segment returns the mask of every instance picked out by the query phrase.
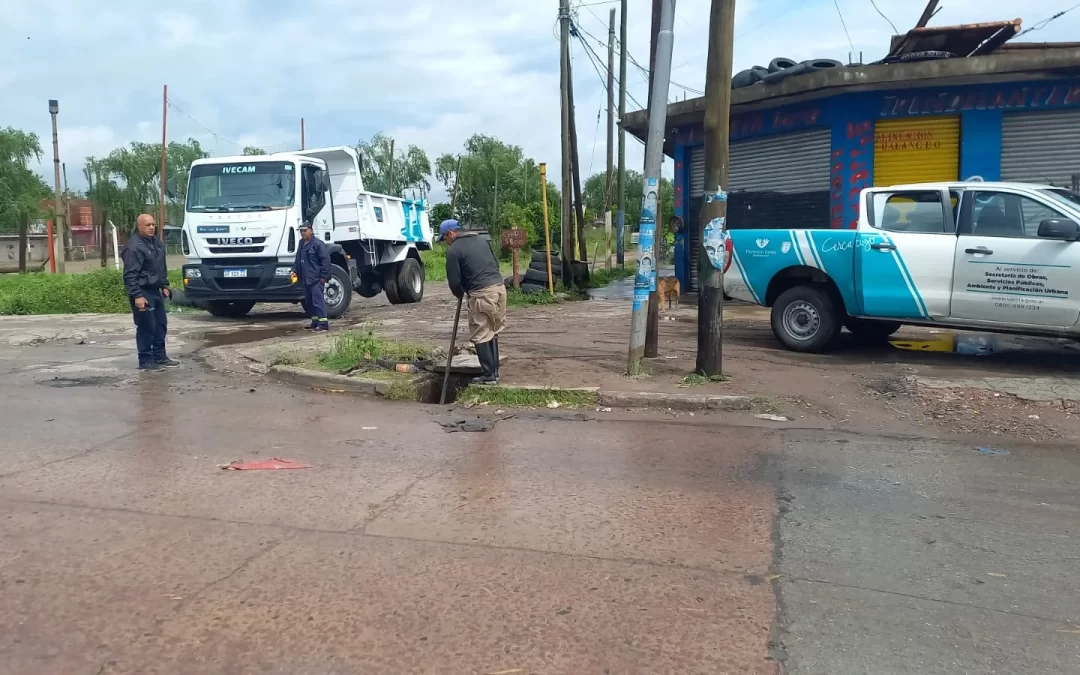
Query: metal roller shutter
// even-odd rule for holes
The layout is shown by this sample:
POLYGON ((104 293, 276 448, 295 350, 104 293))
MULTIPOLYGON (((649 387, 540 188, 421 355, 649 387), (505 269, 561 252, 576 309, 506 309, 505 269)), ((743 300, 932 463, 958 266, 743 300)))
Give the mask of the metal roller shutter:
POLYGON ((1072 174, 1080 174, 1080 111, 1071 110, 1058 112, 1006 114, 1003 119, 1002 134, 1001 177, 1002 181, 1011 181, 1050 184, 1061 187, 1072 186, 1072 174))
POLYGON ((878 121, 875 125, 874 186, 889 186, 914 183, 956 181, 959 173, 960 121, 959 116, 950 116, 878 121))
MULTIPOLYGON (((728 212, 728 228, 733 229, 760 228, 764 229, 828 227, 830 178, 831 132, 828 128, 735 142, 731 144, 731 158, 728 212)), ((699 246, 698 231, 699 217, 703 199, 705 160, 704 145, 690 149, 689 205, 690 241, 690 266, 691 290, 698 289, 696 261, 699 246)))

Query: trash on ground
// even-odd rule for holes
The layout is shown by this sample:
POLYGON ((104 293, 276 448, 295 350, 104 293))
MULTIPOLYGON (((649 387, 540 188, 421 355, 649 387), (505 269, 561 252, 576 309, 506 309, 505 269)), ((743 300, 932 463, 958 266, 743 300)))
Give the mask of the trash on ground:
POLYGON ((758 419, 777 422, 787 422, 791 421, 789 418, 782 416, 770 414, 759 414, 754 416, 758 419))
POLYGON ((366 426, 362 427, 362 430, 377 430, 378 427, 372 426, 366 426))
POLYGON ((550 409, 556 409, 560 407, 560 403, 556 400, 552 400, 548 402, 546 407, 550 409))
POLYGON ((293 459, 279 458, 276 457, 265 460, 257 461, 236 461, 226 465, 220 467, 227 470, 265 470, 288 469, 303 469, 312 468, 311 465, 293 459))
POLYGON ((468 418, 460 417, 446 421, 438 422, 447 433, 464 432, 485 432, 491 429, 494 423, 479 417, 468 418))
POLYGON ((987 447, 976 447, 976 450, 980 453, 985 455, 996 456, 1005 456, 1011 453, 1007 450, 999 449, 987 447))

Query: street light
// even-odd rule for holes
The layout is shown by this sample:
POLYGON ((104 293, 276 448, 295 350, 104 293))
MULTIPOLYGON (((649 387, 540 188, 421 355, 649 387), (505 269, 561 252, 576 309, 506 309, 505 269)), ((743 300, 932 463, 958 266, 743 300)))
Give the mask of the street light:
POLYGON ((48 103, 52 121, 53 148, 54 154, 54 207, 56 226, 52 252, 53 258, 56 262, 56 268, 59 273, 65 273, 65 257, 64 253, 65 227, 61 223, 61 187, 60 178, 61 166, 58 149, 57 115, 58 111, 58 100, 50 99, 48 103))

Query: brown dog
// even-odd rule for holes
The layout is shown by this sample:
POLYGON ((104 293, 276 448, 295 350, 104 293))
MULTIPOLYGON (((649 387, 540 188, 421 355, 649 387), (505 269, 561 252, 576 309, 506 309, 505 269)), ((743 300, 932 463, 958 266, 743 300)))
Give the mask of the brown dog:
POLYGON ((659 309, 663 313, 666 301, 668 310, 672 309, 672 300, 676 310, 679 306, 679 298, 681 294, 681 286, 678 278, 674 276, 660 277, 657 280, 657 292, 660 298, 659 309))

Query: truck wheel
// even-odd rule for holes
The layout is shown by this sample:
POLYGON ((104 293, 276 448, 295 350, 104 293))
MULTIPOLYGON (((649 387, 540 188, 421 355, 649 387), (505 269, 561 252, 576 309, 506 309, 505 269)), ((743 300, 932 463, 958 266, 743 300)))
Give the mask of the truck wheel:
POLYGON ((383 284, 381 279, 373 276, 361 276, 360 281, 355 289, 363 298, 373 298, 383 291, 383 284))
POLYGON ((409 304, 421 302, 423 296, 425 281, 425 272, 422 264, 414 258, 408 258, 398 264, 395 273, 396 299, 390 298, 392 304, 409 304))
POLYGON ((352 293, 351 282, 348 271, 335 264, 331 268, 331 276, 324 288, 324 295, 327 314, 327 318, 336 319, 344 315, 351 304, 352 293))
POLYGON ((821 353, 829 350, 833 345, 840 332, 840 322, 834 302, 825 291, 814 286, 803 285, 794 287, 782 293, 772 307, 771 322, 774 335, 788 350, 810 353, 821 353))
POLYGON ((256 301, 209 301, 207 309, 213 316, 225 318, 240 318, 248 314, 255 305, 256 301))
POLYGON ((895 322, 850 318, 845 322, 845 326, 851 332, 857 341, 866 344, 878 344, 884 342, 901 328, 902 324, 895 322))

